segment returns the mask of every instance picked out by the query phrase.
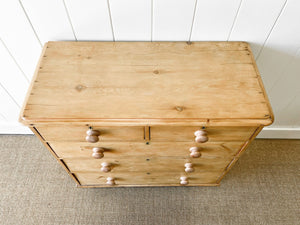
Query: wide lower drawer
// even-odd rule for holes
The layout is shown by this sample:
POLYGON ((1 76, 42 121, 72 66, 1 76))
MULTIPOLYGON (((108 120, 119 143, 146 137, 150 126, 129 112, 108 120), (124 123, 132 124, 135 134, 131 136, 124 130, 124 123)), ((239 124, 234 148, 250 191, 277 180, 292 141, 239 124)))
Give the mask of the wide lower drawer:
MULTIPOLYGON (((46 126, 37 126, 36 128, 43 138, 47 141, 54 141, 77 142, 86 142, 85 138, 86 138, 87 134, 86 133, 89 128, 88 126, 72 125, 48 125, 46 126)), ((144 127, 99 127, 95 126, 92 130, 98 130, 100 133, 99 138, 99 142, 106 141, 140 141, 144 140, 144 127)))
POLYGON ((124 185, 158 185, 162 186, 167 185, 180 185, 180 176, 187 176, 189 185, 214 184, 215 184, 217 180, 221 174, 217 172, 205 171, 187 175, 183 173, 178 173, 154 172, 150 173, 138 172, 111 172, 113 173, 103 175, 103 174, 95 172, 78 172, 74 173, 81 185, 88 185, 111 186, 106 183, 108 177, 114 178, 115 183, 116 184, 112 186, 124 185))
POLYGON ((190 158, 190 153, 189 149, 196 146, 200 149, 201 157, 207 158, 216 157, 224 157, 233 156, 240 150, 244 143, 245 142, 213 142, 201 143, 201 144, 193 142, 101 142, 96 144, 83 142, 53 142, 55 141, 49 143, 52 148, 60 158, 88 158, 92 159, 93 147, 100 147, 104 149, 104 154, 103 161, 107 158, 119 158, 131 156, 148 156, 152 157, 157 156, 157 157, 172 156, 190 158))
MULTIPOLYGON (((152 141, 194 141, 195 135, 194 137, 194 132, 198 130, 202 130, 202 127, 188 126, 152 126, 150 132, 151 130, 150 136, 152 141)), ((208 138, 209 138, 208 142, 234 141, 245 141, 249 139, 257 128, 255 127, 205 127, 204 129, 207 133, 208 138)))
POLYGON ((209 171, 219 172, 223 171, 226 167, 231 161, 233 157, 219 157, 207 158, 187 159, 183 157, 145 157, 142 156, 138 157, 123 157, 118 159, 114 158, 110 158, 98 160, 82 158, 78 158, 62 159, 72 173, 77 172, 98 172, 104 174, 108 174, 112 172, 141 172, 145 173, 160 172, 185 172, 185 163, 191 162, 194 168, 194 172, 209 171), (104 162, 109 164, 109 172, 102 172, 101 169, 104 162))

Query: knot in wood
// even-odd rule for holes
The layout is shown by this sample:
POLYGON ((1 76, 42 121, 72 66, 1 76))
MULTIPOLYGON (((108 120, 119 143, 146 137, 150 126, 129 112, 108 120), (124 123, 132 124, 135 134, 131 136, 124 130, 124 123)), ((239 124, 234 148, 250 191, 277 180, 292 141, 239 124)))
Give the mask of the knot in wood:
POLYGON ((81 91, 87 87, 84 86, 79 84, 79 85, 76 86, 75 89, 80 92, 81 91))
POLYGON ((183 107, 181 106, 176 106, 175 109, 180 112, 183 111, 183 107))

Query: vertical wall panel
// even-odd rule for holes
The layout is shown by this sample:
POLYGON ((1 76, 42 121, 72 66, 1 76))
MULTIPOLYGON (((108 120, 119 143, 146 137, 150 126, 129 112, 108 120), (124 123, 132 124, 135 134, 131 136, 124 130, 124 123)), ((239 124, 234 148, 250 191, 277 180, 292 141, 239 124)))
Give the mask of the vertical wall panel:
POLYGON ((295 97, 290 100, 290 102, 288 102, 287 106, 276 111, 276 116, 274 126, 281 127, 300 127, 300 92, 299 90, 295 97))
MULTIPOLYGON (((0 38, 0 60, 1 64, 0 69, 0 82, 3 86, 20 106, 21 106, 25 97, 29 83, 25 78, 25 77, 17 66, 15 62, 7 51, 3 44, 3 43, 0 38)), ((2 106, 6 106, 1 104, 1 111, 3 108, 2 106)))
POLYGON ((0 115, 0 122, 5 122, 6 120, 6 119, 1 113, 0 115))
POLYGON ((97 40, 112 41, 113 39, 111 26, 109 14, 108 5, 106 0, 65 0, 66 5, 70 16, 71 20, 77 39, 78 40, 86 40, 90 41, 93 40, 97 40))
POLYGON ((72 27, 69 20, 65 8, 63 0, 40 1, 42 0, 21 0, 22 3, 39 38, 43 44, 48 41, 63 40, 75 40, 74 35, 72 31, 72 27))
POLYGON ((0 97, 1 113, 6 120, 7 121, 17 121, 20 109, 18 106, 7 93, 0 84, 0 97))
POLYGON ((296 54, 297 50, 300 46, 300 27, 299 23, 300 19, 300 1, 296 0, 289 0, 286 6, 279 18, 271 33, 269 38, 266 42, 265 46, 262 51, 257 60, 258 66, 260 71, 262 75, 263 80, 266 87, 267 91, 270 91, 272 87, 280 76, 283 74, 288 64, 293 58, 296 54))
POLYGON ((120 0, 109 0, 112 19, 112 23, 114 32, 115 40, 118 41, 151 41, 151 0, 126 0, 128 1, 120 0))
POLYGON ((225 0, 198 0, 192 33, 191 40, 195 41, 199 40, 200 41, 204 40, 209 41, 226 41, 230 33, 236 15, 240 4, 240 0, 229 0, 223 1, 225 0))
POLYGON ((9 1, 0 1, 0 37, 4 42, 11 53, 22 70, 29 80, 30 80, 34 72, 37 61, 41 50, 41 46, 38 40, 35 35, 33 30, 21 6, 17 0, 11 0, 9 1))
POLYGON ((296 55, 293 59, 288 65, 284 72, 280 78, 275 84, 270 93, 270 99, 273 105, 273 109, 275 113, 278 117, 275 123, 277 125, 287 124, 292 125, 287 121, 296 121, 300 116, 300 110, 299 106, 300 98, 297 98, 300 92, 300 48, 296 55))
POLYGON ((192 24, 195 5, 196 0, 163 0, 165 1, 157 0, 153 0, 153 41, 165 41, 169 40, 178 41, 188 41, 190 36, 191 28, 192 24))
POLYGON ((238 14, 231 34, 229 40, 232 41, 245 41, 250 42, 253 53, 255 58, 261 49, 263 44, 267 38, 273 26, 283 7, 286 0, 263 0, 265 1, 257 0, 243 0, 238 14))

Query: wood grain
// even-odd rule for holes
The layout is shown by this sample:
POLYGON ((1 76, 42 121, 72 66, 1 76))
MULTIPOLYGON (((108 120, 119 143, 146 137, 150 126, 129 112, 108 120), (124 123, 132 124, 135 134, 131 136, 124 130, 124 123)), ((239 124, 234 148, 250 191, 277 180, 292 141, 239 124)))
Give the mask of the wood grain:
MULTIPOLYGON (((48 141, 55 141, 80 142, 84 142, 86 137, 86 131, 90 129, 88 125, 76 126, 70 126, 66 125, 58 126, 53 126, 49 125, 47 126, 37 126, 37 128, 44 138, 48 141)), ((144 141, 144 127, 102 127, 93 126, 93 130, 96 130, 100 132, 99 140, 100 142, 105 141, 144 141)))
MULTIPOLYGON (((120 173, 122 172, 116 173, 112 173, 108 175, 106 174, 104 175, 99 173, 93 172, 95 173, 87 172, 79 172, 74 174, 78 179, 82 185, 100 185, 109 187, 109 185, 106 185, 106 177, 115 177, 116 186, 121 185, 132 185, 136 186, 143 185, 164 185, 168 186, 172 185, 179 186, 180 179, 181 173, 170 173, 154 172, 149 174, 145 173, 126 173, 128 172, 120 173)), ((193 186, 196 184, 207 184, 207 185, 216 183, 218 173, 212 172, 203 172, 196 175, 188 175, 189 182, 189 186, 193 186)))
POLYGON ((109 158, 105 157, 101 159, 74 158, 62 159, 72 173, 77 172, 101 172, 102 164, 104 162, 111 164, 112 171, 117 172, 154 172, 184 172, 185 167, 185 163, 192 162, 195 172, 208 171, 212 171, 219 172, 221 176, 221 174, 232 159, 232 157, 228 157, 222 158, 223 157, 190 158, 186 159, 185 157, 161 157, 153 156, 155 157, 145 156, 123 156, 119 158, 109 158))
POLYGON ((234 156, 242 146, 243 146, 244 142, 211 142, 202 144, 198 144, 194 142, 103 142, 95 144, 88 143, 84 142, 60 142, 52 141, 50 144, 60 158, 92 158, 92 148, 97 147, 104 148, 104 160, 107 158, 121 158, 125 156, 156 156, 160 157, 169 156, 189 158, 189 148, 196 146, 200 148, 201 158, 219 157, 223 157, 234 156))
MULTIPOLYGON (((151 126, 151 141, 177 141, 175 142, 183 141, 192 141, 195 139, 194 132, 200 129, 201 131, 201 127, 185 126, 176 126, 171 127, 165 126, 151 126)), ((246 141, 252 135, 256 128, 257 127, 206 127, 205 129, 208 134, 209 142, 224 141, 246 141)))
POLYGON ((83 120, 110 119, 178 119, 221 119, 225 118, 238 119, 253 119, 258 120, 265 124, 270 111, 257 77, 248 44, 240 42, 227 43, 221 42, 196 42, 190 45, 183 42, 161 42, 151 43, 143 42, 133 43, 123 42, 113 43, 91 42, 49 42, 48 47, 42 59, 43 67, 39 68, 39 75, 33 86, 32 91, 23 113, 23 118, 28 121, 35 121, 63 119, 83 120), (91 99, 95 99, 94 104, 85 104, 91 99))
POLYGON ((262 127, 273 122, 274 117, 251 51, 248 44, 243 42, 198 42, 194 43, 174 42, 138 43, 120 42, 111 43, 95 42, 49 42, 44 49, 20 116, 20 121, 30 126, 35 133, 76 182, 82 187, 141 186, 216 186, 237 160, 262 127), (208 141, 204 143, 195 143, 195 133, 198 129, 198 137, 207 135, 208 141), (197 148, 197 154, 190 156, 192 147, 197 148), (94 143, 86 142, 86 135, 89 135, 89 141, 94 143), (184 183, 179 177, 186 177, 184 183))

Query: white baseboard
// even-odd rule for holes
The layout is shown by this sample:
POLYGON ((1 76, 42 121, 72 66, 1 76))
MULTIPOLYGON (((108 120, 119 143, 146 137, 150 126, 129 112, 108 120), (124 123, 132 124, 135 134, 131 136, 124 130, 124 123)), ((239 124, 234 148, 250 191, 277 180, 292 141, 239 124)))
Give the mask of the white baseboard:
MULTIPOLYGON (((284 139, 300 139, 300 127, 298 128, 287 128, 289 127, 283 128, 273 128, 265 127, 257 137, 258 138, 263 138, 284 139)), ((0 134, 33 134, 30 129, 17 122, 1 122, 0 125, 0 134)))
POLYGON ((259 134, 257 137, 258 138, 264 138, 281 139, 300 139, 300 127, 294 128, 283 127, 279 128, 265 127, 259 134))

